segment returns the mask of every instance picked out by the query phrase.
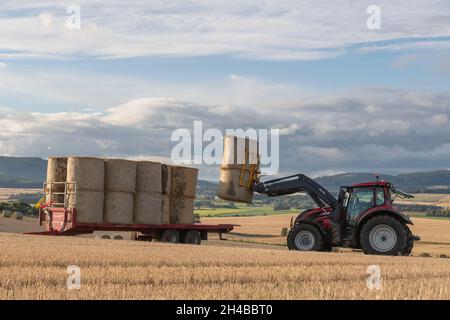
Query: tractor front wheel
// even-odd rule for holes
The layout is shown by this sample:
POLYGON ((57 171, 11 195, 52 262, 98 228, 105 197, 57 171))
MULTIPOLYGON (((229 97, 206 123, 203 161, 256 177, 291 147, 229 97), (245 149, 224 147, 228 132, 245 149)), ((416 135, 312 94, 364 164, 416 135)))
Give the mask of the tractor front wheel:
POLYGON ((318 228, 313 225, 309 224, 298 224, 290 230, 288 235, 287 242, 289 250, 310 251, 324 251, 324 238, 322 234, 318 228))
POLYGON ((413 246, 411 246, 412 240, 411 233, 406 225, 397 219, 386 215, 381 215, 372 218, 365 223, 362 227, 360 235, 360 245, 364 253, 378 255, 409 255, 413 246))

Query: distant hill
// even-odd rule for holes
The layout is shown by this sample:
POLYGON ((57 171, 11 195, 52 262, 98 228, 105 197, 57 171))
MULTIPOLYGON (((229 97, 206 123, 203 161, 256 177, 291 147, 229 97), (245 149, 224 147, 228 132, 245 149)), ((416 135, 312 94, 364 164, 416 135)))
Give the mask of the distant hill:
POLYGON ((46 174, 47 160, 35 157, 8 157, 0 156, 0 187, 7 188, 38 188, 42 187, 42 183, 45 178, 46 174))
MULTIPOLYGON (((7 188, 42 188, 42 183, 46 177, 47 160, 35 157, 0 157, 0 187, 7 188)), ((450 170, 437 170, 439 171, 419 172, 394 175, 380 174, 381 178, 392 183, 398 188, 408 192, 445 193, 450 193, 450 170)), ((340 186, 351 185, 360 182, 374 181, 376 177, 371 173, 347 173, 330 176, 320 177, 315 180, 332 192, 337 192, 340 186)), ((209 181, 199 180, 197 190, 199 194, 216 194, 218 189, 218 183, 209 181)))
MULTIPOLYGON (((437 170, 439 171, 420 172, 394 175, 380 174, 380 178, 391 183, 398 188, 404 191, 412 193, 450 193, 450 170, 437 170)), ((336 194, 339 190, 340 186, 349 186, 357 183, 375 181, 376 179, 373 173, 347 173, 321 177, 314 179, 331 192, 336 194)), ((207 190, 208 193, 217 192, 218 184, 213 182, 199 181, 198 186, 199 193, 203 193, 202 190, 207 190)))
MULTIPOLYGON (((450 193, 450 170, 437 170, 439 171, 420 172, 394 175, 380 174, 380 178, 391 183, 398 188, 407 192, 416 193, 450 193)), ((321 177, 316 179, 315 180, 332 192, 337 192, 340 186, 350 185, 361 182, 376 181, 374 174, 370 173, 346 173, 330 176, 321 177)))

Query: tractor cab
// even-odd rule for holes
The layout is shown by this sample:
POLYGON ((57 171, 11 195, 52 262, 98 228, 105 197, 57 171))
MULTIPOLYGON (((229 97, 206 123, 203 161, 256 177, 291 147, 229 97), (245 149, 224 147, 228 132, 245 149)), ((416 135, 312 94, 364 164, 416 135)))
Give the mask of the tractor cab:
POLYGON ((350 186, 341 187, 339 195, 335 221, 342 222, 347 222, 348 225, 353 226, 357 224, 369 214, 380 210, 391 211, 395 211, 392 205, 395 198, 398 197, 403 199, 408 198, 413 198, 414 196, 394 188, 389 182, 381 181, 361 183, 350 186))
POLYGON ((353 225, 368 211, 381 207, 389 208, 392 204, 390 191, 391 185, 387 182, 382 181, 372 182, 356 184, 352 186, 347 186, 341 187, 338 203, 340 204, 340 219, 347 221, 348 224, 353 225))

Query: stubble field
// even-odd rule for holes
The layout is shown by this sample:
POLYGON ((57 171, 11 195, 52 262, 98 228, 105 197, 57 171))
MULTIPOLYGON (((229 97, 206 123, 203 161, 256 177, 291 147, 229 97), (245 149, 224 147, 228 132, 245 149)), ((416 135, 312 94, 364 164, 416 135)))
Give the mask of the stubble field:
MULTIPOLYGON (((282 228, 289 228, 291 218, 295 218, 296 214, 283 214, 279 215, 262 216, 248 217, 230 217, 202 218, 202 223, 229 223, 241 225, 225 236, 228 240, 237 242, 269 244, 282 246, 286 246, 286 236, 281 236, 281 232, 282 228)), ((450 256, 450 219, 440 219, 412 217, 414 225, 410 226, 413 234, 421 236, 421 241, 415 243, 413 251, 413 256, 419 256, 425 254, 436 256, 443 254, 450 256)))
POLYGON ((450 259, 410 257, 383 257, 349 253, 305 253, 280 250, 216 245, 212 243, 200 246, 176 245, 148 242, 102 240, 93 238, 53 237, 33 236, 14 234, 0 234, 0 299, 450 299, 450 259), (68 275, 66 269, 71 264, 81 268, 81 289, 67 290, 66 283, 68 275), (368 288, 366 284, 369 275, 366 268, 371 265, 379 265, 382 281, 380 290, 368 288))
POLYGON ((18 233, 41 230, 36 219, 27 217, 23 220, 0 217, 0 299, 450 299, 450 259, 436 257, 446 254, 450 256, 450 220, 413 218, 412 232, 421 236, 423 240, 415 244, 412 257, 391 257, 369 256, 346 249, 333 253, 307 253, 288 251, 285 245, 286 237, 281 235, 281 229, 288 227, 293 213, 263 216, 202 218, 202 223, 228 223, 239 224, 231 234, 224 235, 228 241, 220 241, 217 236, 212 236, 200 246, 176 245, 148 242, 103 240, 93 237, 51 237, 23 235, 18 233), (71 265, 79 266, 81 273, 81 289, 68 290, 66 283, 68 278, 67 268, 71 265), (366 282, 370 276, 366 268, 375 264, 381 272, 381 290, 369 289, 366 282), (421 256, 425 254, 432 255, 427 258, 421 256))

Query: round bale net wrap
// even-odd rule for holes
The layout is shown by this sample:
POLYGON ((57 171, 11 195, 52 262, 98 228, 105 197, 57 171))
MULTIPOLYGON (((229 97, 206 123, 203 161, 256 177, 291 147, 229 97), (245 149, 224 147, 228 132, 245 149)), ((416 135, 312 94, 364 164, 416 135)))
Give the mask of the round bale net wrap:
POLYGON ((162 167, 161 163, 146 161, 141 161, 137 163, 136 190, 134 208, 134 223, 141 224, 162 224, 162 167))
POLYGON ((76 208, 76 213, 77 221, 81 223, 103 223, 104 194, 105 172, 105 167, 103 159, 83 157, 69 157, 67 164, 67 182, 69 183, 68 198, 68 209, 76 208))
POLYGON ((221 199, 238 202, 251 203, 253 196, 253 184, 257 179, 259 171, 259 148, 257 140, 246 139, 233 136, 226 136, 224 140, 224 151, 219 180, 219 192, 218 194, 221 199))
POLYGON ((133 161, 114 159, 107 159, 105 162, 105 197, 104 220, 106 223, 127 224, 132 224, 134 216, 134 194, 136 190, 136 185, 137 163, 133 161))
POLYGON ((104 219, 106 223, 123 224, 133 224, 134 202, 134 197, 133 193, 125 192, 113 192, 109 191, 105 193, 105 198, 104 219))
POLYGON ((198 169, 178 166, 171 166, 171 179, 170 183, 171 187, 170 192, 170 223, 190 224, 194 222, 194 206, 198 174, 198 169))

